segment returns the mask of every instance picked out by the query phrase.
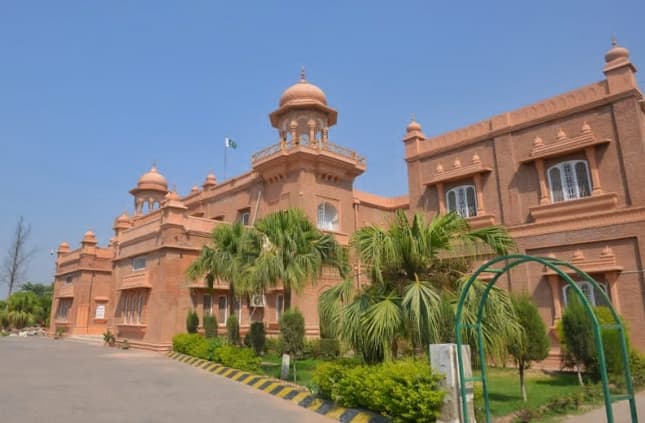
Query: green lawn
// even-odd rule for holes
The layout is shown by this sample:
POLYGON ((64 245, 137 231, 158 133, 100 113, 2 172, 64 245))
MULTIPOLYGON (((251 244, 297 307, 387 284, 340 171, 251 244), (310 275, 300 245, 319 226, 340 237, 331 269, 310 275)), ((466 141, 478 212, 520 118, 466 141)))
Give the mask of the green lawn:
MULTIPOLYGON (((528 371, 526 376, 528 403, 523 403, 519 383, 519 377, 516 369, 504 369, 488 368, 490 405, 493 416, 504 416, 524 408, 536 408, 545 404, 555 397, 559 397, 577 391, 579 387, 576 375, 568 373, 558 373, 546 374, 540 371, 528 371)), ((296 360, 297 384, 307 387, 311 386, 311 381, 314 370, 323 361, 319 359, 311 359, 296 360)), ((262 357, 262 373, 272 377, 279 378, 280 372, 281 356, 274 354, 268 354, 262 357)), ((293 373, 290 373, 290 381, 293 381, 293 373)))
MULTIPOLYGON (((296 383, 306 387, 310 386, 313 374, 314 371, 319 364, 323 362, 322 360, 309 358, 310 359, 296 360, 295 364, 296 370, 296 383)), ((262 357, 262 372, 270 377, 280 378, 281 360, 281 356, 274 354, 267 354, 262 357)), ((291 371, 289 380, 293 382, 293 360, 291 363, 291 371)))
POLYGON ((522 400, 517 369, 500 369, 488 368, 489 395, 491 411, 494 416, 504 416, 523 408, 536 408, 548 402, 552 399, 578 390, 579 386, 576 375, 568 373, 561 373, 545 374, 540 371, 530 371, 526 376, 526 383, 528 400, 525 404, 522 400))

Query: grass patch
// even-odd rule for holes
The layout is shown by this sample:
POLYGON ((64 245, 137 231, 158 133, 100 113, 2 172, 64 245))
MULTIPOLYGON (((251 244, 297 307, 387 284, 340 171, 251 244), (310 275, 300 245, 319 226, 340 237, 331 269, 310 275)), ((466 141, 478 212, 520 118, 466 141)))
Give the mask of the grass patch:
POLYGON ((488 368, 488 375, 489 397, 492 416, 505 416, 518 410, 528 408, 532 409, 537 408, 547 403, 554 398, 577 392, 580 388, 575 374, 558 372, 547 374, 540 371, 529 371, 526 375, 526 385, 528 400, 525 404, 522 399, 517 369, 502 369, 488 368))
MULTIPOLYGON (((316 368, 324 360, 309 358, 307 359, 297 360, 295 361, 296 371, 296 379, 295 383, 305 387, 309 387, 311 383, 313 374, 316 368)), ((267 354, 262 357, 261 369, 264 374, 279 379, 281 370, 281 355, 273 354, 267 354)), ((294 382, 293 377, 293 360, 291 366, 289 381, 294 382)))

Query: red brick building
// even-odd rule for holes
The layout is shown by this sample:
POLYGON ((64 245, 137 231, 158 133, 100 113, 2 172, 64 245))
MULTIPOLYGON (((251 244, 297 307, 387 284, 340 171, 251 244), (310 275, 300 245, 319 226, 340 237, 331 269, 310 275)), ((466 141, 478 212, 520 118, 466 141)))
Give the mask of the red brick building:
MULTIPOLYGON (((185 329, 185 315, 193 307, 201 314, 216 313, 222 326, 227 318, 229 301, 235 301, 243 331, 254 320, 264 321, 269 331, 275 331, 284 302, 283 291, 276 289, 259 298, 230 298, 225 281, 218 285, 213 299, 207 296, 204 283, 187 281, 185 273, 214 226, 237 220, 250 224, 268 213, 289 207, 300 207, 321 229, 331 232, 344 245, 354 230, 369 223, 384 224, 395 209, 425 212, 428 216, 453 210, 467 217, 473 227, 500 223, 508 228, 523 252, 534 255, 550 255, 573 262, 601 282, 616 307, 629 323, 633 344, 645 350, 645 285, 642 262, 645 257, 645 174, 640 168, 645 155, 645 106, 627 50, 614 44, 605 57, 605 79, 546 100, 436 137, 425 137, 419 123, 411 121, 403 140, 409 181, 407 197, 387 198, 354 190, 353 181, 366 170, 365 160, 358 154, 330 141, 330 130, 338 118, 322 90, 303 78, 284 92, 270 118, 279 135, 280 142, 252 155, 252 171, 220 183, 210 173, 203 184, 182 197, 168 190, 166 179, 153 167, 131 191, 135 204, 133 216, 123 215, 114 220, 115 236, 104 250, 84 241, 82 249, 73 251, 60 244, 51 328, 67 325, 73 333, 96 333, 108 327, 137 347, 168 349, 172 335, 185 329), (85 288, 94 274, 93 294, 85 288)), ((532 294, 547 325, 553 327, 567 301, 567 291, 559 277, 535 265, 517 268, 501 282, 510 290, 532 294)), ((317 295, 337 280, 334 273, 325 273, 319 283, 291 301, 305 313, 308 334, 318 334, 317 295)), ((584 282, 580 285, 594 304, 601 300, 584 282)))

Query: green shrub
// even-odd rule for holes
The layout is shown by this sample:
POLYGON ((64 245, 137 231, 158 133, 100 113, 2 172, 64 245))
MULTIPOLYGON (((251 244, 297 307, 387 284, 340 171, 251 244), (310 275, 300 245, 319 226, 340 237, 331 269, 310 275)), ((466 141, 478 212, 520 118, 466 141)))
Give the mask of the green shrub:
POLYGON ((228 341, 232 344, 239 345, 240 343, 240 335, 239 324, 237 316, 233 315, 228 317, 226 324, 227 334, 228 341))
MULTIPOLYGON (((622 350, 619 331, 614 329, 601 329, 603 346, 608 373, 611 379, 619 383, 624 383, 624 368, 622 360, 622 350)), ((609 308, 605 307, 595 307, 594 312, 600 325, 611 325, 616 324, 609 308)), ((598 360, 596 358, 588 371, 599 378, 600 372, 598 360)), ((625 330, 625 339, 627 344, 628 352, 630 349, 630 345, 626 326, 624 321, 621 317, 621 321, 625 330)))
POLYGON ((253 322, 247 335, 249 339, 249 346, 253 348, 258 356, 264 351, 266 341, 266 334, 264 324, 261 322, 253 322))
POLYGON ((203 319, 204 332, 206 338, 213 338, 217 337, 218 331, 218 325, 217 318, 213 315, 206 315, 203 319))
POLYGON ((340 354, 340 342, 336 339, 323 339, 325 338, 319 340, 319 345, 320 357, 326 360, 336 359, 340 354))
POLYGON ((197 334, 179 334, 174 336, 172 340, 173 346, 173 350, 179 353, 188 354, 189 349, 191 349, 194 344, 200 342, 200 339, 204 339, 201 335, 197 334))
POLYGON ((186 322, 186 328, 188 333, 192 334, 197 333, 197 331, 199 324, 199 318, 195 310, 189 310, 187 315, 186 322))
POLYGON ((304 351, 304 337, 305 333, 304 322, 304 318, 302 314, 298 309, 284 311, 280 319, 280 329, 283 348, 282 352, 298 356, 304 351))
POLYGON ((242 370, 247 371, 255 372, 259 370, 261 361, 260 357, 257 357, 253 349, 231 345, 222 345, 215 349, 212 360, 217 362, 225 366, 242 370))
POLYGON ((320 354, 320 338, 304 338, 303 349, 300 358, 318 358, 320 354))
POLYGON ((645 354, 634 350, 630 354, 630 368, 634 387, 641 387, 645 386, 645 354))
POLYGON ((332 392, 337 384, 349 369, 359 366, 358 362, 344 359, 331 362, 323 363, 316 367, 312 379, 318 394, 322 397, 328 399, 332 399, 332 392))
POLYGON ((485 407, 483 393, 483 387, 480 381, 473 383, 473 404, 475 420, 477 422, 486 422, 485 413, 485 407))
POLYGON ((316 370, 316 380, 322 396, 329 390, 333 400, 341 406, 366 408, 391 418, 393 423, 426 422, 435 421, 439 415, 443 402, 444 393, 439 386, 440 377, 432 374, 430 367, 425 361, 402 360, 402 361, 385 363, 373 366, 360 366, 347 369, 329 368, 323 370, 326 381, 322 381, 316 370))
POLYGON ((274 355, 278 355, 282 354, 283 348, 282 341, 281 337, 270 336, 266 338, 265 348, 268 353, 274 355))

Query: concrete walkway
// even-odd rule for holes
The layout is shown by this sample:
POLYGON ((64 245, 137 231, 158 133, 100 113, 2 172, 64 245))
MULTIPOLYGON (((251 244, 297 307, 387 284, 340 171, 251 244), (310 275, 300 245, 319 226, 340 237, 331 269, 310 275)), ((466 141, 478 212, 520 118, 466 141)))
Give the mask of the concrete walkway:
MULTIPOLYGON (((575 416, 571 416, 562 421, 564 423, 577 423, 606 422, 607 420, 604 405, 601 407, 587 413, 575 416)), ((621 401, 613 404, 614 422, 617 423, 631 423, 631 419, 628 401, 621 401)), ((639 421, 645 421, 645 392, 642 392, 636 395, 637 411, 639 421)))
POLYGON ((0 342, 0 420, 4 423, 79 423, 83 422, 164 423, 188 422, 327 423, 335 421, 304 409, 292 403, 269 395, 244 385, 171 360, 160 354, 130 350, 122 350, 67 341, 36 337, 2 337, 0 342))

